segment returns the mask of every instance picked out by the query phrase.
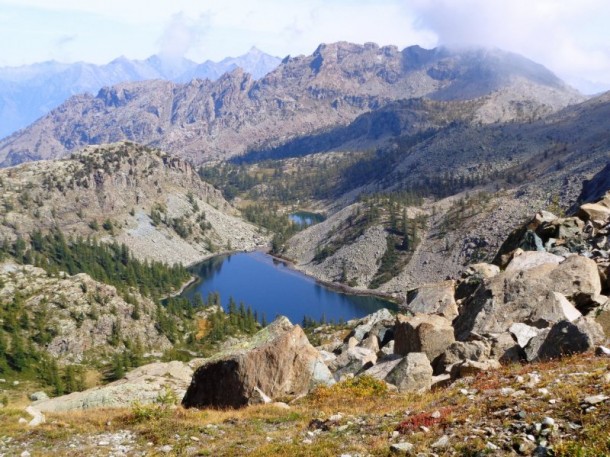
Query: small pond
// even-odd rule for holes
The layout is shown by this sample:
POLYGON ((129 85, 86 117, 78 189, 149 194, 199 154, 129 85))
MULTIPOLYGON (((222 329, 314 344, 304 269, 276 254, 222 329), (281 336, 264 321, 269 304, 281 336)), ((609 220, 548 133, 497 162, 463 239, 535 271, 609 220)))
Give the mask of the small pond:
POLYGON ((198 280, 184 290, 182 296, 192 300, 196 293, 200 293, 204 299, 212 292, 219 292, 225 311, 231 296, 237 303, 242 302, 256 311, 260 321, 263 316, 270 322, 278 315, 285 315, 294 323, 301 323, 306 316, 317 321, 338 322, 362 317, 384 307, 396 309, 396 305, 379 297, 352 295, 333 290, 319 284, 313 279, 290 268, 283 262, 279 261, 268 255, 260 252, 253 252, 218 256, 203 262, 191 268, 192 273, 198 276, 198 280))
POLYGON ((325 218, 322 214, 305 211, 297 211, 289 215, 289 220, 303 227, 306 227, 323 221, 325 218))

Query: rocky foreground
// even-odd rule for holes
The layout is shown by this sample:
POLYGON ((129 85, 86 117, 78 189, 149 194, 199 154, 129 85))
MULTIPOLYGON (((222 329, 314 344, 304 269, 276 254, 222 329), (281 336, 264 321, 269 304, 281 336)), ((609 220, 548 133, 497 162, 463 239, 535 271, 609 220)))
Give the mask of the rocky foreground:
POLYGON ((311 343, 301 328, 281 317, 246 341, 239 341, 209 359, 201 360, 190 379, 190 367, 184 364, 149 367, 105 387, 46 401, 36 394, 26 412, 8 409, 1 420, 8 433, 3 437, 4 455, 74 455, 76 449, 84 455, 339 455, 561 455, 610 456, 610 435, 605 425, 610 418, 610 350, 606 346, 610 338, 609 267, 610 194, 599 201, 583 205, 574 217, 560 218, 542 211, 507 239, 493 264, 473 264, 460 280, 425 285, 409 293, 407 302, 396 316, 384 309, 340 328, 322 325, 310 333, 311 343), (134 392, 135 404, 129 405, 129 394, 114 402, 119 393, 134 392), (57 413, 68 410, 75 416, 57 413))

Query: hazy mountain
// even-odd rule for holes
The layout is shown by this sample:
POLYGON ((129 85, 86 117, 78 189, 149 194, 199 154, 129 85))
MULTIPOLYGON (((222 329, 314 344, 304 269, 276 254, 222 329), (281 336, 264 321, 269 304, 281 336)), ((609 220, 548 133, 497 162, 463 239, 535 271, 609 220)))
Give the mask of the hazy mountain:
POLYGON ((226 158, 252 150, 280 145, 291 139, 349 123, 358 116, 395 100, 423 97, 442 101, 481 99, 473 120, 483 123, 521 119, 534 119, 584 99, 579 93, 565 84, 544 67, 517 55, 497 50, 477 49, 454 51, 443 48, 428 50, 415 46, 400 50, 393 46, 380 47, 371 43, 362 46, 342 42, 321 46, 311 55, 284 59, 277 69, 258 80, 238 68, 214 81, 194 80, 186 84, 158 81, 124 83, 101 89, 96 96, 86 94, 74 97, 29 127, 0 142, 0 163, 6 166, 28 160, 60 157, 85 145, 128 140, 162 147, 168 151, 199 162, 214 158, 226 158))
POLYGON ((195 78, 204 79, 216 80, 225 73, 230 72, 238 68, 240 68, 251 75, 255 79, 260 79, 279 65, 282 59, 268 55, 254 47, 246 54, 239 57, 228 57, 218 62, 214 62, 209 60, 201 64, 192 67, 184 71, 180 76, 170 79, 180 82, 186 83, 195 78))
POLYGON ((53 61, 18 67, 0 67, 0 137, 6 136, 17 130, 26 126, 47 113, 73 95, 84 93, 96 93, 103 87, 123 82, 159 79, 186 82, 193 78, 206 78, 214 80, 226 72, 239 67, 259 78, 279 65, 280 59, 266 54, 255 48, 239 57, 225 59, 220 62, 207 61, 200 65, 188 59, 164 59, 156 54, 145 60, 131 60, 124 57, 120 57, 103 66, 82 62, 66 64, 53 61))

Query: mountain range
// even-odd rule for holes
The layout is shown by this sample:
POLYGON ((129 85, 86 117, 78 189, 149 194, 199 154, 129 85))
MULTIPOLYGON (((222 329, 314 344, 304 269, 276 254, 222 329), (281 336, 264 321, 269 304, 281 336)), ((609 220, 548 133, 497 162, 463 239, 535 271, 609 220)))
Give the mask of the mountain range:
POLYGON ((320 133, 339 126, 345 126, 362 114, 380 109, 394 101, 420 97, 443 102, 473 100, 478 104, 472 119, 483 124, 517 120, 532 120, 557 111, 570 104, 583 101, 584 97, 544 67, 518 55, 498 50, 473 49, 455 50, 440 48, 427 50, 415 45, 401 50, 393 46, 362 45, 341 42, 320 45, 311 56, 286 57, 275 70, 258 80, 239 67, 214 81, 197 79, 184 83, 161 80, 122 83, 101 89, 96 95, 86 94, 76 95, 31 125, 0 142, 0 164, 7 167, 24 161, 62 157, 87 145, 127 140, 157 147, 199 163, 214 159, 223 159, 253 151, 276 147, 296 138, 320 133))
POLYGON ((0 69, 0 137, 6 136, 28 125, 58 106, 71 96, 83 93, 97 93, 101 88, 123 82, 159 79, 180 82, 186 82, 196 78, 215 80, 223 74, 239 67, 251 74, 255 79, 263 76, 276 67, 281 59, 268 55, 254 47, 247 53, 238 57, 228 57, 218 62, 208 60, 200 64, 185 58, 171 59, 158 55, 154 55, 144 60, 132 60, 122 56, 104 65, 98 65, 82 62, 68 64, 52 61, 17 67, 5 67, 0 69))
MULTIPOLYGON (((24 162, 65 157, 93 145, 126 141, 157 147, 192 164, 204 164, 203 177, 236 202, 271 203, 274 214, 296 205, 326 213, 328 221, 275 243, 279 253, 295 261, 296 266, 325 281, 351 283, 366 289, 377 282, 383 292, 403 294, 406 284, 419 284, 458 275, 466 264, 491 259, 516 222, 541 208, 567 209, 577 202, 583 182, 602 170, 609 158, 610 93, 587 99, 542 66, 517 55, 498 50, 474 49, 463 50, 384 47, 341 42, 320 45, 312 55, 285 58, 274 71, 257 80, 238 67, 214 81, 194 79, 186 83, 159 80, 123 83, 102 89, 95 95, 76 95, 35 123, 0 142, 0 165, 10 166, 24 162), (401 195, 406 218, 417 230, 418 247, 403 256, 404 261, 384 283, 377 277, 386 246, 402 232, 395 226, 388 226, 390 211, 397 211, 392 201, 375 200, 382 213, 363 222, 364 231, 353 230, 366 213, 362 201, 380 195, 401 195), (354 241, 364 232, 368 245, 356 254, 354 241)), ((240 240, 222 240, 236 247, 240 240)))

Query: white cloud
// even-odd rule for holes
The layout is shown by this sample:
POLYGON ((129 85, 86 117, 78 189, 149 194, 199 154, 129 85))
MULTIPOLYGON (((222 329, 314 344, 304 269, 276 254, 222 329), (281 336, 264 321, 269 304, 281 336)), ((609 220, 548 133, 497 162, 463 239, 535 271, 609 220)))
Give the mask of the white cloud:
POLYGON ((519 53, 547 66, 569 82, 581 85, 583 80, 604 81, 610 89, 610 52, 607 44, 610 40, 610 3, 605 0, 493 0, 463 0, 459 2, 448 0, 414 0, 411 4, 412 11, 419 17, 419 26, 434 32, 438 38, 438 43, 450 46, 474 45, 496 47, 519 53))
POLYGON ((167 61, 177 60, 185 56, 190 49, 198 45, 206 32, 210 26, 210 22, 209 15, 202 14, 195 20, 189 18, 182 12, 173 15, 169 23, 158 41, 159 47, 159 54, 167 61))

